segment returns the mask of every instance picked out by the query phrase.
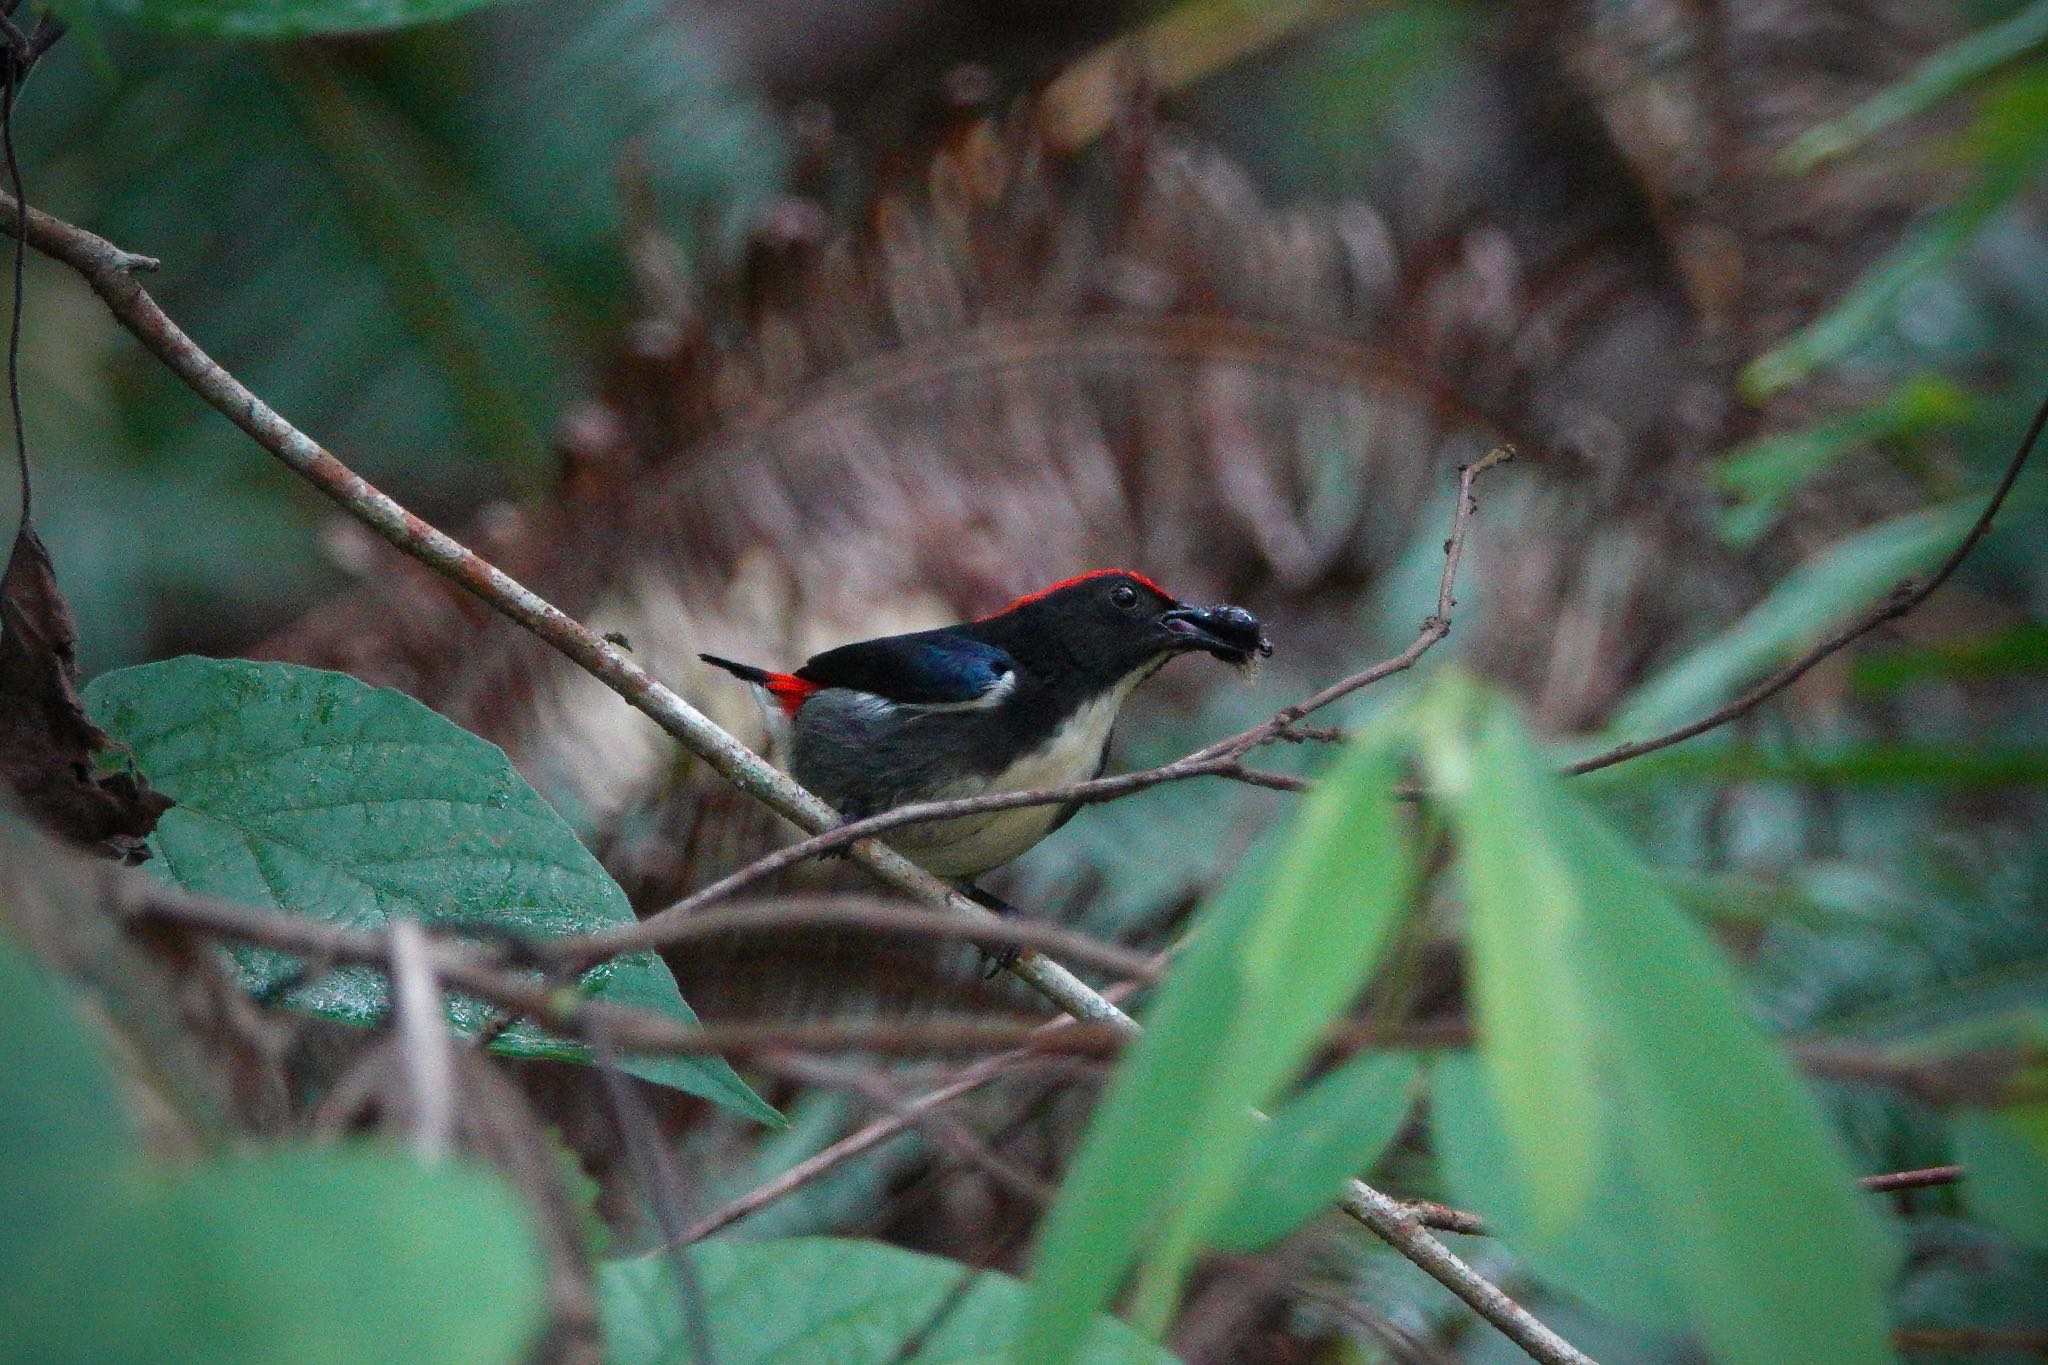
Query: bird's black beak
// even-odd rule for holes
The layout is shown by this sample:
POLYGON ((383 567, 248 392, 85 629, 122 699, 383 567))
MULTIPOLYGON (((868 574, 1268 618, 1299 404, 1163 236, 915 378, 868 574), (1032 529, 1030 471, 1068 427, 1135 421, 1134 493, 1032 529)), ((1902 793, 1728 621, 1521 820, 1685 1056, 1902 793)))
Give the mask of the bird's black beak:
POLYGON ((1250 663, 1254 657, 1271 656, 1272 646, 1265 636, 1259 618, 1241 607, 1226 605, 1207 607, 1176 605, 1163 613, 1158 620, 1178 649, 1202 650, 1225 662, 1240 666, 1250 663))

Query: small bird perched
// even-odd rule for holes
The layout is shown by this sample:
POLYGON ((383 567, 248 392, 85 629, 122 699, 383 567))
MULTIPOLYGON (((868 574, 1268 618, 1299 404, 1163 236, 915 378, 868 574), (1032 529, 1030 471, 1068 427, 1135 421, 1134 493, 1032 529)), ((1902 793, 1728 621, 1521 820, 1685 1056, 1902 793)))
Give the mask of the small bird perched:
MULTIPOLYGON (((1242 668, 1273 652, 1255 615, 1236 606, 1197 607, 1179 602, 1142 574, 1103 569, 1071 578, 1017 600, 995 615, 952 626, 846 644, 815 656, 793 673, 775 673, 710 655, 699 657, 761 688, 768 712, 789 722, 789 769, 798 781, 854 820, 904 804, 1068 784, 1100 775, 1120 707, 1132 689, 1177 654, 1200 651, 1242 668)), ((881 837, 935 874, 953 879, 993 908, 1007 908, 969 885, 969 879, 1013 860, 1070 818, 1078 807, 1069 802, 905 825, 881 837)))

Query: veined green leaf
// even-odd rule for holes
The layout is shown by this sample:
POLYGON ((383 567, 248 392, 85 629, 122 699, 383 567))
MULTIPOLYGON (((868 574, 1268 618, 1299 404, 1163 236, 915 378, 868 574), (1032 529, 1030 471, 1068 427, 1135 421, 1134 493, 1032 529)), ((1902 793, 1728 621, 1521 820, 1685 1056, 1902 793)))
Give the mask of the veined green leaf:
MULTIPOLYGON (((706 1329, 722 1365, 793 1365, 800 1361, 828 1361, 835 1365, 926 1365, 998 1358, 1016 1333, 1024 1287, 1008 1275, 872 1242, 829 1238, 792 1238, 740 1244, 706 1243, 687 1252, 704 1294, 706 1329)), ((611 1365, 688 1365, 693 1359, 670 1263, 664 1254, 610 1261, 600 1268, 597 1286, 611 1365)), ((1090 1365, 1170 1365, 1175 1358, 1112 1318, 1094 1318, 1074 1358, 1090 1365)))
MULTIPOLYGON (((582 934, 633 922, 632 910, 618 886, 497 748, 396 691, 372 688, 343 674, 276 663, 183 658, 102 675, 84 693, 95 720, 131 749, 137 766, 177 802, 153 835, 156 874, 187 890, 361 929, 381 928, 396 913, 448 928, 482 927, 540 937, 582 934)), ((382 1021, 388 1007, 387 983, 377 969, 352 966, 292 987, 288 1002, 330 1018, 361 1025, 382 1021)), ((696 1022, 664 962, 647 952, 594 968, 583 984, 597 998, 655 1008, 681 1021, 696 1022)), ((690 1091, 769 1123, 779 1119, 719 1058, 640 1058, 627 1062, 634 1074, 690 1091)), ((297 974, 299 962, 273 950, 234 949, 245 984, 258 995, 277 990, 297 974)), ((588 1059, 585 1047, 521 1023, 492 1044, 509 1055, 588 1059)), ((491 1014, 480 1002, 453 996, 449 1019, 465 1033, 482 1028, 491 1014)))

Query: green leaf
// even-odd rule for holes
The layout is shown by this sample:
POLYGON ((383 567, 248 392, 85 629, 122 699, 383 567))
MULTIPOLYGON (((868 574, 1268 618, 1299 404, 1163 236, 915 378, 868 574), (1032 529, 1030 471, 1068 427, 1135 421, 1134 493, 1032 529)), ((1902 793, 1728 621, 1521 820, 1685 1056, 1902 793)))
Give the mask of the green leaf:
POLYGON ((1977 1218, 2033 1245, 2048 1245, 2048 1104, 2032 1102, 1993 1111, 1967 1110, 1956 1115, 1952 1125, 1955 1159, 1966 1167, 1968 1177, 1963 1187, 1966 1204, 1977 1218))
POLYGON ((1857 657, 1851 665, 1851 677, 1858 690, 1884 696, 1918 683, 1933 681, 1999 679, 2048 675, 2048 625, 2016 624, 1987 634, 1898 647, 1857 657))
POLYGON ((1468 1053, 1440 1056, 1430 1071, 1430 1118, 1434 1147, 1451 1202, 1482 1214, 1493 1234, 1513 1248, 1540 1281, 1602 1311, 1639 1324, 1668 1331, 1681 1330, 1688 1321, 1684 1298, 1659 1259, 1644 1252, 1657 1241, 1640 1183, 1622 1151, 1608 1148, 1598 1172, 1599 1197, 1580 1210, 1568 1229, 1546 1236, 1532 1219, 1523 1169, 1506 1140, 1499 1107, 1479 1060, 1468 1053))
MULTIPOLYGON (((156 786, 178 800, 153 835, 156 874, 185 890, 359 929, 379 929, 396 913, 442 928, 484 928, 536 937, 584 934, 634 921, 624 893, 497 748, 398 692, 372 688, 346 675, 291 665, 188 657, 105 674, 86 689, 87 706, 156 786)), ((650 952, 593 968, 583 988, 598 999, 653 1008, 684 1022, 696 1022, 666 965, 650 952)), ((291 988, 287 1001, 326 1017, 365 1026, 384 1019, 389 996, 381 971, 352 966, 291 988)), ((719 1058, 632 1058, 627 1069, 773 1123, 778 1119, 719 1058)), ((299 963, 272 950, 239 948, 233 953, 248 988, 260 996, 282 988, 299 963)), ((587 1049, 521 1023, 492 1044, 509 1055, 587 1060, 587 1049)), ((457 1029, 473 1033, 491 1017, 481 1002, 455 996, 448 1012, 457 1029)))
POLYGON ((1156 1332, 1169 1316, 1184 1271, 1226 1203, 1256 1134, 1253 1108, 1268 1101, 1300 1068, 1322 1031, 1360 989, 1407 894, 1411 873, 1405 833, 1389 796, 1397 772, 1385 734, 1368 734, 1351 745, 1303 804, 1270 859, 1254 860, 1198 916, 1182 960, 1161 988, 1144 1037, 1129 1052, 1104 1096, 1039 1236, 1026 1321, 1013 1358, 1039 1365, 1070 1360, 1087 1325, 1110 1297, 1150 1233, 1135 1303, 1139 1324, 1156 1332))
POLYGON ((1398 1135, 1413 1105, 1420 1060, 1410 1053, 1366 1052, 1350 1059, 1295 1095, 1257 1130, 1249 1155, 1238 1175, 1234 1195, 1207 1230, 1204 1240, 1216 1248, 1250 1253, 1273 1245, 1334 1204, 1344 1181, 1369 1169, 1398 1135))
POLYGON ((1854 1185, 1854 1170, 1785 1057, 1757 1036, 1724 964, 1695 924, 1682 914, 1620 840, 1582 808, 1566 827, 1570 856, 1588 883, 1594 926, 1586 968, 1603 1003, 1603 1069, 1611 1077, 1615 1140, 1641 1183, 1663 1265, 1682 1290, 1697 1329, 1717 1359, 1751 1362, 1809 1359, 1843 1362, 1891 1360, 1886 1292, 1896 1259, 1875 1214, 1854 1185))
POLYGON ((84 1028, 61 987, 0 936, 0 1053, 7 1061, 0 1069, 0 1157, 6 1173, 0 1180, 0 1225, 9 1231, 0 1240, 0 1279, 9 1278, 14 1257, 32 1258, 43 1232, 63 1226, 67 1209, 102 1182, 107 1171, 126 1156, 128 1123, 115 1102, 104 1053, 84 1028))
POLYGON ((1552 1266, 1579 1252, 1570 1242, 1606 1195, 1630 1201, 1643 1245, 1607 1269, 1624 1279, 1640 1265, 1638 1309, 1672 1288, 1715 1359, 1741 1362, 1889 1360, 1887 1289, 1892 1267, 1881 1225, 1855 1188, 1851 1166, 1785 1057, 1756 1034, 1725 964, 1656 878, 1596 815, 1567 794, 1505 708, 1464 692, 1436 708, 1430 742, 1434 782, 1446 793, 1462 861, 1482 860, 1465 878, 1482 1072, 1501 1113, 1502 1144, 1528 1209, 1523 1247, 1552 1266), (1535 1128, 1539 1104, 1594 1155, 1562 1150, 1556 1134, 1535 1128), (1527 1034, 1571 1035, 1530 1046, 1527 1034))
POLYGON ((2037 0, 2003 21, 1988 26, 1937 51, 1919 64, 1910 74, 1849 111, 1805 131, 1779 155, 1778 164, 1787 174, 1802 175, 1820 164, 1855 149, 1881 130, 1926 110, 1972 82, 2048 40, 2048 0, 2037 0))
POLYGON ((1877 442, 1897 442, 1953 426, 1968 417, 1973 409, 1969 395, 1951 381, 1934 375, 1922 375, 1896 386, 1882 402, 1793 431, 1768 435, 1747 443, 1716 459, 1712 471, 1715 486, 1736 501, 1718 514, 1722 539, 1740 547, 1754 543, 1776 522, 1787 500, 1802 486, 1851 453, 1877 442))
POLYGON ((2034 71, 2011 78, 1985 99, 1961 152, 1979 171, 1976 183, 1954 202, 1916 228, 1857 279, 1833 307, 1745 367, 1739 382, 1744 395, 1756 401, 1769 396, 1844 357, 1891 321, 1896 303, 1911 284, 1960 255, 1992 217, 2035 183, 2048 154, 2048 77, 2034 71))
POLYGON ((1543 797, 1549 773, 1538 751, 1505 707, 1491 706, 1470 687, 1451 683, 1425 721, 1424 742, 1434 780, 1451 798, 1468 919, 1467 940, 1481 1059, 1496 1095, 1506 1137, 1528 1171, 1529 1213, 1539 1233, 1551 1238, 1578 1221, 1594 1194, 1596 1172, 1607 1162, 1602 1130, 1590 1101, 1595 1092, 1597 999, 1578 965, 1586 950, 1586 890, 1565 855, 1559 831, 1548 826, 1561 810, 1543 797), (1477 737, 1469 735, 1474 706, 1480 707, 1477 737))
POLYGON ((106 13, 172 32, 211 37, 244 38, 279 38, 395 28, 447 20, 499 0, 57 0, 53 8, 68 15, 106 13))
POLYGON ((424 1169, 395 1154, 368 1150, 279 1150, 156 1179, 140 1174, 111 1188, 100 1206, 76 1209, 67 1235, 44 1239, 22 1275, 0 1289, 10 1359, 51 1361, 198 1360, 229 1362, 513 1362, 523 1359, 543 1318, 544 1265, 521 1202, 494 1174, 462 1166, 424 1169))
MULTIPOLYGON (((845 1239, 796 1238, 741 1244, 707 1243, 687 1253, 703 1290, 708 1331, 721 1365, 766 1365, 818 1360, 840 1365, 930 1364, 997 1359, 1014 1336, 1024 1288, 1010 1276, 876 1243, 845 1239)), ((605 1262, 597 1278, 610 1365, 688 1365, 692 1361, 671 1264, 664 1255, 605 1262)), ((1094 1319, 1076 1358, 1092 1365, 1169 1365, 1175 1358, 1111 1318, 1094 1319)))
POLYGON ((2048 747, 2024 744, 1888 743, 1865 744, 1775 745, 1723 742, 1714 744, 1681 745, 1586 775, 1583 783, 1588 790, 1671 781, 1722 784, 1740 781, 1786 781, 1809 787, 1886 788, 1934 784, 1961 790, 1991 790, 2048 785, 2048 747))
POLYGON ((523 1359, 543 1319, 544 1266, 522 1202, 493 1174, 460 1166, 428 1169, 374 1149, 281 1149, 176 1171, 158 1172, 141 1163, 103 1057, 60 989, 4 941, 0 944, 0 1134, 0 1227, 0 1356, 10 1361, 207 1361, 511 1362, 523 1359))
POLYGON ((1617 736, 1646 736, 1691 719, 1727 699, 1736 689, 1798 655, 1853 611, 1865 607, 1907 575, 1932 564, 1954 545, 1981 509, 1980 502, 1960 501, 1895 517, 1847 537, 1799 565, 1734 625, 1666 667, 1636 692, 1611 727, 1617 736))

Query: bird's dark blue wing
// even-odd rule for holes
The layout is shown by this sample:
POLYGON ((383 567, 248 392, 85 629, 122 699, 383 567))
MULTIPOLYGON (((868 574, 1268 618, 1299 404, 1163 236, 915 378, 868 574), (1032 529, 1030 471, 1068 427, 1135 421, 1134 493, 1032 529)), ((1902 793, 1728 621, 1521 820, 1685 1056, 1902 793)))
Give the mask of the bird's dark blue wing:
POLYGON ((1015 676, 1016 664, 1010 655, 999 647, 944 629, 855 642, 817 655, 795 672, 797 677, 819 685, 864 691, 906 705, 960 705, 981 700, 1015 676))

